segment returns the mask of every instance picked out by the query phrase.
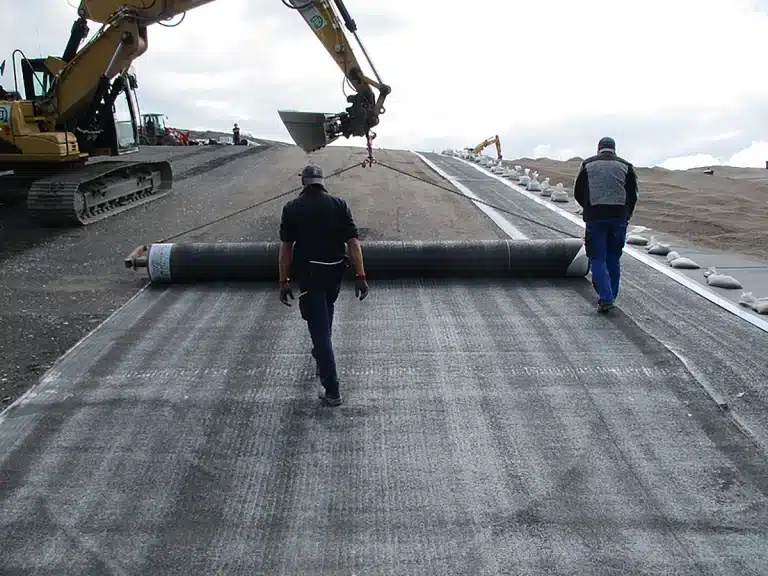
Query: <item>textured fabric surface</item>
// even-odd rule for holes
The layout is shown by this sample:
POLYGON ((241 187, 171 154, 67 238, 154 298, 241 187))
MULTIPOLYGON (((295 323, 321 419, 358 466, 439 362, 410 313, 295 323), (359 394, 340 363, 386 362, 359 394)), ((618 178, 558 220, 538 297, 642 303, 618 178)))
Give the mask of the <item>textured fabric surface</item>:
MULTIPOLYGON (((764 453, 768 453, 768 361, 768 338, 763 331, 713 304, 687 288, 638 261, 624 256, 622 260, 622 293, 619 307, 649 335, 659 340, 684 357, 703 384, 728 402, 731 414, 736 415, 758 440, 764 453)), ((583 237, 584 229, 525 197, 489 176, 484 176, 475 169, 456 159, 429 154, 428 158, 452 176, 467 184, 481 199, 577 237, 583 237)), ((510 223, 531 238, 559 238, 567 235, 508 214, 510 223)), ((679 258, 679 254, 671 252, 667 257, 669 261, 679 258)))
POLYGON ((768 480, 763 457, 723 416, 675 357, 622 313, 612 317, 594 315, 590 283, 582 279, 560 280, 377 283, 366 302, 356 302, 348 289, 339 298, 334 323, 334 344, 347 402, 341 408, 327 408, 316 398, 309 338, 296 310, 281 306, 273 286, 175 286, 145 291, 65 358, 27 400, 0 420, 0 573, 201 574, 758 574, 768 563, 768 480))

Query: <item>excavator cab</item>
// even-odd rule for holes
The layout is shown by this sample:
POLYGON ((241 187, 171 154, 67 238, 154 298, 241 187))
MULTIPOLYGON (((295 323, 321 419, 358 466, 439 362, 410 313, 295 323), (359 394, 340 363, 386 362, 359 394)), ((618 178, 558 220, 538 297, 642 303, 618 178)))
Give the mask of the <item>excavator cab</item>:
POLYGON ((134 75, 126 72, 116 78, 104 95, 101 105, 97 108, 94 118, 94 123, 97 128, 89 145, 84 146, 81 141, 81 149, 92 155, 117 156, 139 151, 140 130, 140 118, 135 90, 137 83, 134 75))
POLYGON ((12 65, 14 69, 14 89, 9 95, 8 102, 18 102, 18 106, 7 106, 8 118, 7 125, 20 127, 18 134, 9 130, 3 135, 9 150, 18 150, 19 156, 10 155, 0 159, 0 165, 12 162, 15 157, 38 157, 41 162, 57 164, 78 159, 60 155, 60 135, 55 130, 73 133, 77 141, 76 151, 94 156, 98 155, 115 156, 137 151, 139 139, 139 118, 135 90, 137 86, 135 75, 127 71, 119 75, 111 82, 103 78, 97 90, 98 94, 89 105, 82 106, 69 119, 52 126, 43 127, 39 123, 39 118, 45 116, 48 104, 57 89, 55 85, 56 74, 67 65, 64 61, 56 57, 27 59, 22 53, 20 61, 21 77, 20 87, 15 73, 17 64, 15 51, 12 65), (18 116, 15 125, 10 117, 13 113, 18 116))
POLYGON ((28 101, 38 101, 45 97, 49 92, 53 83, 53 76, 45 64, 46 59, 40 58, 34 59, 22 59, 21 64, 22 74, 25 94, 28 101))

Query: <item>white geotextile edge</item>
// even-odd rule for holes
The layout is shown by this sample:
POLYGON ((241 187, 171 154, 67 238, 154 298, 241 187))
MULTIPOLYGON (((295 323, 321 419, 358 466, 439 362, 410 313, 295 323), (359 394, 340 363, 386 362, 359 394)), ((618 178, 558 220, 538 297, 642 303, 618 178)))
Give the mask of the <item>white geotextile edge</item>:
MULTIPOLYGON (((651 267, 727 311, 745 320, 768 334, 768 322, 745 310, 738 305, 730 302, 722 298, 697 282, 660 263, 634 248, 625 245, 624 252, 639 261, 651 267)), ((583 228, 585 224, 582 218, 564 210, 515 184, 490 172, 482 167, 458 157, 452 157, 474 168, 483 174, 496 179, 510 188, 583 228)))
MULTIPOLYGON (((485 203, 477 201, 479 198, 468 188, 449 175, 428 159, 418 152, 412 150, 410 151, 424 162, 424 163, 449 182, 467 197, 511 238, 524 240, 529 238, 510 223, 509 220, 495 209, 485 203)), ((567 269, 566 275, 586 276, 588 272, 588 261, 584 247, 581 248, 567 269)))
POLYGON ((468 188, 449 175, 417 151, 410 151, 419 158, 433 170, 449 182, 468 198, 498 226, 509 236, 513 239, 528 239, 528 237, 510 223, 503 215, 493 208, 479 201, 480 199, 468 188))

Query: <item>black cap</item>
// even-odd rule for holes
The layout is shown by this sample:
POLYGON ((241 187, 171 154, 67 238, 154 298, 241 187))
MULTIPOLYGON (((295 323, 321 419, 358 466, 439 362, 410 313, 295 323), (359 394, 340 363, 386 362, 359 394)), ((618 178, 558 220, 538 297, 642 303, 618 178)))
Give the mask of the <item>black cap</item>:
POLYGON ((616 148, 615 140, 610 137, 604 137, 599 140, 598 146, 598 152, 605 151, 603 150, 615 152, 616 148))
POLYGON ((324 181, 324 174, 322 168, 313 164, 305 166, 300 175, 304 183, 308 185, 313 183, 322 184, 324 181))

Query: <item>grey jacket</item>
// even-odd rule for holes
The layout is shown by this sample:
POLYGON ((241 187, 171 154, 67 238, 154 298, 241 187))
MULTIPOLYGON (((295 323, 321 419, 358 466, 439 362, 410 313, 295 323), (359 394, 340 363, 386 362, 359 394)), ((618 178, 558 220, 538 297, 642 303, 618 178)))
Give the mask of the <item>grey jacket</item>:
POLYGON ((603 219, 616 218, 628 220, 632 217, 638 197, 637 177, 633 165, 612 152, 604 151, 583 161, 576 179, 574 187, 574 198, 583 207, 583 218, 585 222, 603 219))

